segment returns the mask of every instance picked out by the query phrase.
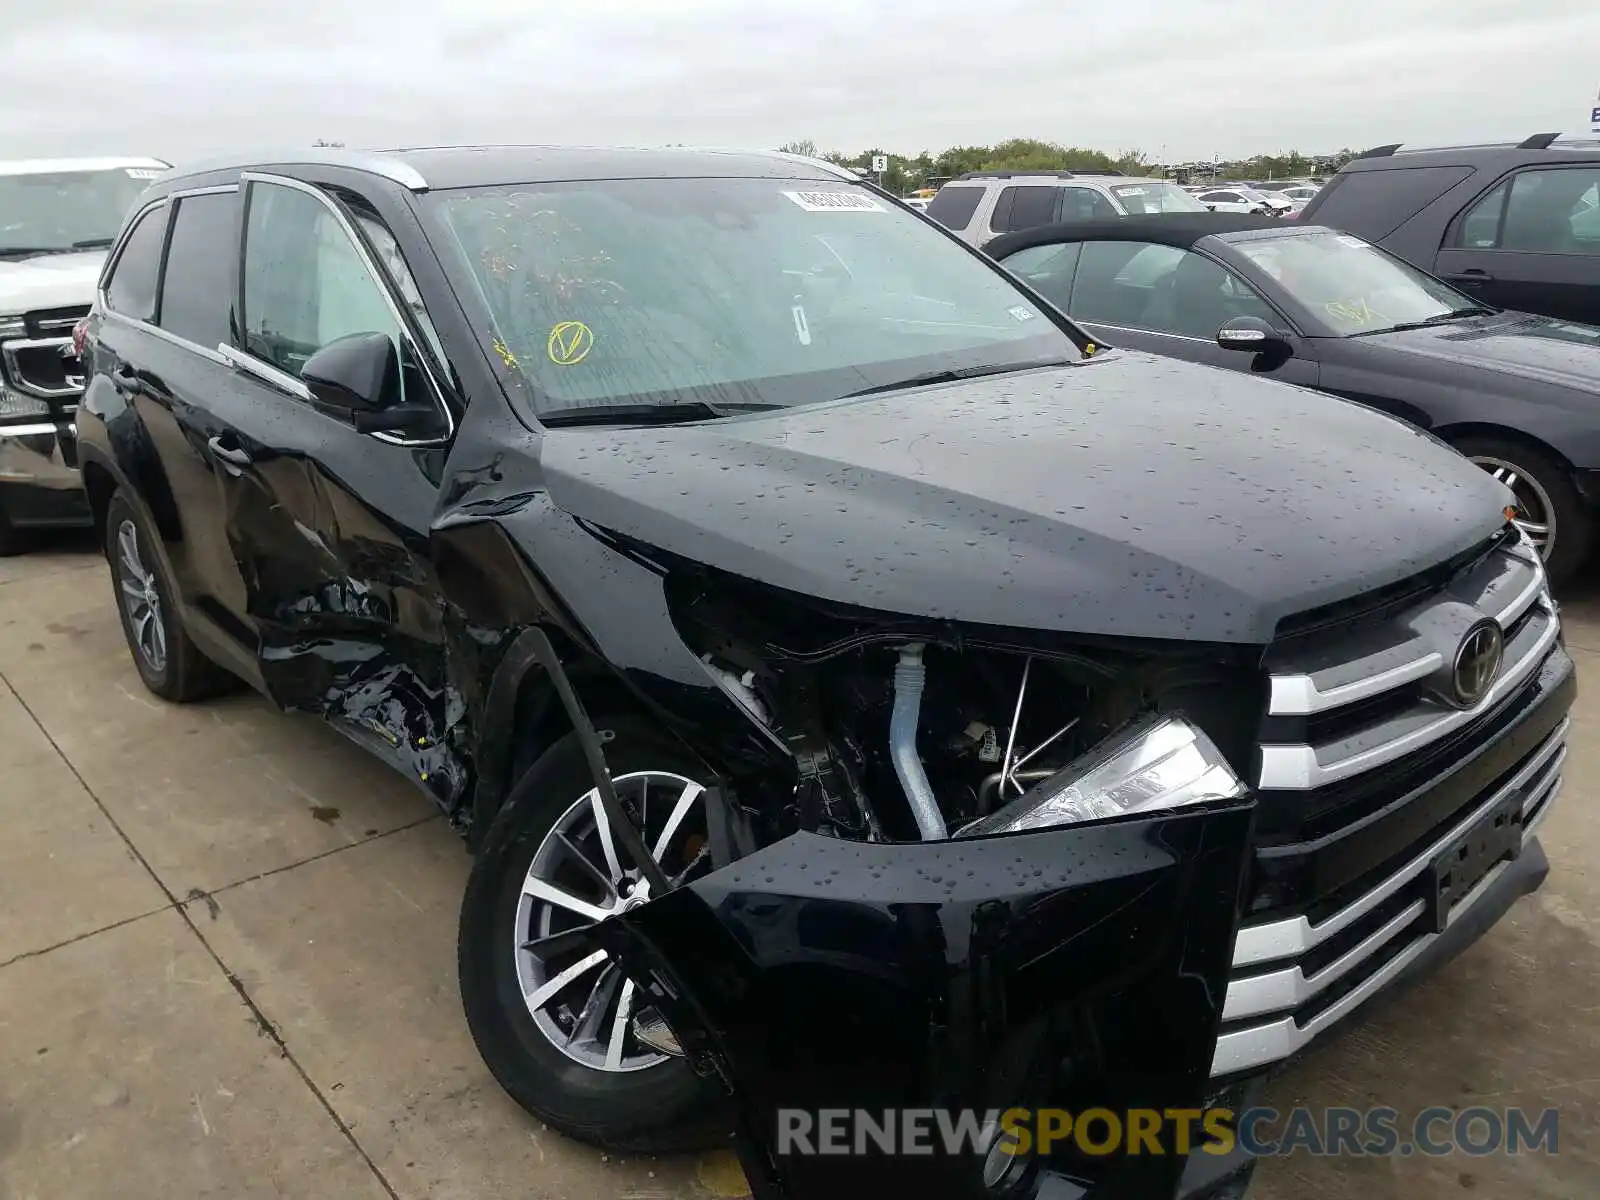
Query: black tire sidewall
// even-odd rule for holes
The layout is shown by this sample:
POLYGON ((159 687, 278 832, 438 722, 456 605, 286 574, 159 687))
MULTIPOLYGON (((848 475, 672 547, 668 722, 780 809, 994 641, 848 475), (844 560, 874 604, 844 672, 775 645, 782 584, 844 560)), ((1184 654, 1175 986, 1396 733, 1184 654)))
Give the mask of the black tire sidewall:
MULTIPOLYGON (((718 1091, 680 1058, 628 1073, 607 1073, 582 1066, 551 1044, 527 1013, 511 952, 517 898, 532 857, 558 817, 595 785, 576 734, 569 734, 550 748, 521 776, 494 822, 472 870, 463 901, 458 941, 458 972, 467 1022, 483 1058, 505 1090, 522 1106, 568 1135, 615 1151, 648 1152, 703 1148, 720 1140, 718 1091)), ((648 769, 671 771, 704 781, 706 771, 684 750, 639 721, 604 722, 614 735, 604 747, 613 775, 648 769)))
POLYGON ((1594 519, 1572 481, 1569 472, 1549 454, 1515 441, 1476 436, 1458 439, 1453 444, 1458 451, 1469 457, 1492 457, 1510 464, 1522 475, 1535 480, 1550 498, 1556 529, 1556 546, 1545 562, 1547 574, 1554 584, 1568 579, 1588 558, 1593 542, 1594 519))
POLYGON ((174 607, 173 593, 162 563, 154 548, 148 528, 137 509, 119 489, 108 504, 105 526, 105 553, 111 570, 115 604, 131 657, 147 688, 158 695, 170 698, 177 681, 177 657, 182 631, 173 626, 174 607), (157 672, 139 650, 123 594, 118 535, 123 521, 131 521, 137 533, 141 560, 152 573, 161 605, 160 617, 167 650, 163 669, 157 672))

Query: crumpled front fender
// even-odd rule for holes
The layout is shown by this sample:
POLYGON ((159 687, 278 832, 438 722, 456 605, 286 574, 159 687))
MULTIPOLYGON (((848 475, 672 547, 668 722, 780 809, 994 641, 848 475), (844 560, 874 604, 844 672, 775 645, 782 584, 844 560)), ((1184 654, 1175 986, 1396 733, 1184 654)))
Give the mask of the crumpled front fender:
POLYGON ((597 927, 596 934, 665 1017, 699 1069, 722 1076, 738 1110, 741 1156, 758 1200, 836 1200, 841 1195, 908 1194, 924 1199, 1005 1196, 1173 1197, 1185 1159, 1175 1152, 1087 1157, 1073 1151, 1034 1161, 1001 1194, 984 1188, 980 1155, 971 1151, 902 1155, 784 1154, 779 1110, 1004 1109, 1196 1109, 1205 1098, 1241 904, 1255 804, 1247 801, 1092 825, 941 843, 864 844, 799 833, 597 927))

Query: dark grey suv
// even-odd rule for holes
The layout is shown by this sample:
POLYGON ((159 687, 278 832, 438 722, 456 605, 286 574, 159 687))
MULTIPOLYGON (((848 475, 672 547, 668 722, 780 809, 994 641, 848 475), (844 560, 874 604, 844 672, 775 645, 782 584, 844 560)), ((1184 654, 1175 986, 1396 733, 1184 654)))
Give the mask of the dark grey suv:
POLYGON ((1565 139, 1556 134, 1535 134, 1519 143, 1408 150, 1397 144, 1374 148, 1352 161, 1312 199, 1300 216, 1303 221, 1347 229, 1497 306, 1600 325, 1600 139, 1565 139))

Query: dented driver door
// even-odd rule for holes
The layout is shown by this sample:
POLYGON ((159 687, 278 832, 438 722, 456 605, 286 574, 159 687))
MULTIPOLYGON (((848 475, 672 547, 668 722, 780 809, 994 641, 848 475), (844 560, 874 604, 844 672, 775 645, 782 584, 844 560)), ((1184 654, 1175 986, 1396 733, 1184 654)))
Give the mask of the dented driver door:
POLYGON ((428 390, 447 409, 353 218, 330 197, 297 181, 247 176, 241 297, 243 342, 230 357, 246 401, 233 407, 231 427, 214 446, 230 542, 245 582, 248 611, 259 632, 259 661, 264 684, 279 706, 316 713, 404 771, 447 806, 464 784, 459 766, 447 748, 447 733, 461 709, 446 681, 442 611, 427 538, 447 446, 356 432, 349 414, 328 411, 315 404, 298 374, 312 353, 334 339, 359 332, 384 332, 400 345, 407 388, 428 390))

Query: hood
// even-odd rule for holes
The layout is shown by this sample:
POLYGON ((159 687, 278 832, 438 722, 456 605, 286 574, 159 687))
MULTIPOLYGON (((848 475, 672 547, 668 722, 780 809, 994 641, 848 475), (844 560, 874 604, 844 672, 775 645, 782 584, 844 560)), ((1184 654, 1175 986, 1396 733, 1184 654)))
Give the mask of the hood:
POLYGON ((1495 371, 1591 395, 1600 395, 1600 327, 1521 313, 1499 313, 1482 319, 1374 335, 1368 339, 1375 345, 1474 369, 1495 371))
POLYGON ((1081 363, 745 417, 667 427, 559 429, 546 434, 540 456, 552 501, 576 517, 728 572, 808 595, 885 612, 1039 630, 1259 644, 1269 641, 1279 618, 1385 586, 1465 551, 1500 528, 1511 493, 1436 439, 1356 404, 1290 386, 1149 355, 1118 352, 1081 363))
POLYGON ((106 253, 103 249, 71 253, 47 254, 19 261, 0 260, 0 316, 10 316, 33 310, 88 305, 93 302, 97 284, 106 253))

